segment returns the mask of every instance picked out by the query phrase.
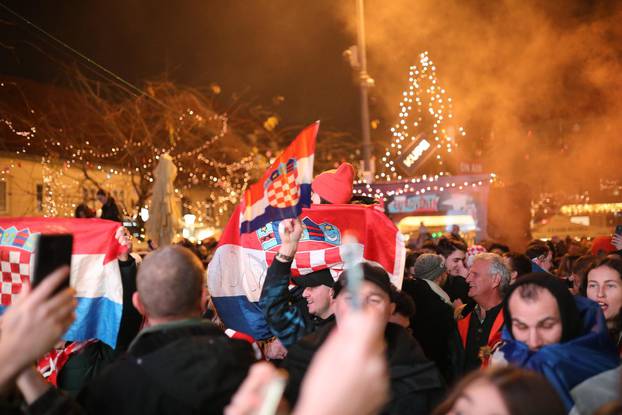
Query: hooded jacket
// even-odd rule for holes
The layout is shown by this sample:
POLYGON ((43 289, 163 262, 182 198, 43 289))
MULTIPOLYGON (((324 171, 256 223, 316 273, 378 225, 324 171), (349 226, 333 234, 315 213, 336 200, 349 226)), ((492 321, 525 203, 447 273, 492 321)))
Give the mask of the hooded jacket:
POLYGON ((89 414, 221 414, 246 375, 254 357, 250 344, 246 341, 230 339, 216 326, 210 322, 192 319, 152 327, 141 332, 130 346, 127 356, 109 366, 80 393, 78 400, 89 414))
POLYGON ((516 366, 541 373, 557 391, 569 412, 574 403, 570 391, 583 381, 600 373, 618 367, 619 361, 617 351, 608 333, 605 318, 598 304, 584 297, 574 297, 574 304, 570 303, 573 298, 561 281, 549 275, 539 273, 530 275, 521 278, 506 297, 506 323, 502 336, 503 342, 499 357, 516 366), (515 339, 511 332, 511 315, 507 303, 513 291, 519 286, 531 282, 548 289, 557 300, 562 320, 562 342, 544 346, 536 351, 531 351, 526 344, 515 339))
MULTIPOLYGON (((396 324, 388 323, 385 330, 386 352, 390 381, 391 399, 380 414, 429 414, 439 401, 444 390, 444 384, 439 372, 434 364, 425 357, 418 343, 407 330, 396 324)), ((290 349, 282 367, 289 372, 289 381, 285 394, 291 406, 295 405, 303 378, 316 352, 322 345, 336 324, 332 323, 321 327, 315 332, 305 337, 298 343, 290 349)))

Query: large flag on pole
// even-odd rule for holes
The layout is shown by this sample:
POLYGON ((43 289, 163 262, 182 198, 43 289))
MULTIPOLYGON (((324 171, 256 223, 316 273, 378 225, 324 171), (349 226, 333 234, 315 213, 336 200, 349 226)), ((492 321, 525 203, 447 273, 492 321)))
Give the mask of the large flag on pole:
POLYGON ((272 221, 296 217, 300 214, 303 207, 309 207, 311 202, 311 183, 313 179, 313 166, 316 138, 319 128, 319 120, 301 131, 297 137, 290 145, 273 163, 260 180, 249 188, 243 195, 239 230, 243 233, 253 232, 272 221))
MULTIPOLYGON (((355 248, 357 258, 381 265, 390 274, 392 282, 399 288, 402 281, 405 256, 403 237, 393 223, 381 212, 370 206, 356 205, 314 205, 310 208, 303 209, 300 216, 304 230, 292 267, 293 281, 297 275, 303 275, 329 267, 335 279, 343 269, 343 238, 345 234, 354 236, 358 242, 355 248)), ((281 243, 278 231, 279 221, 273 221, 251 233, 239 234, 239 206, 227 224, 213 258, 208 267, 208 287, 214 303, 226 327, 249 334, 257 339, 263 339, 271 336, 258 303, 268 267, 273 261, 281 243)))
POLYGON ((98 219, 34 218, 12 217, 2 217, 0 221, 0 274, 2 279, 0 293, 0 314, 11 304, 14 298, 21 290, 22 286, 30 277, 36 251, 35 239, 40 234, 71 233, 74 237, 71 270, 71 285, 75 290, 78 303, 75 321, 63 338, 72 341, 81 341, 94 338, 99 339, 115 348, 122 312, 123 291, 117 257, 121 247, 115 237, 115 233, 120 225, 116 222, 98 219))

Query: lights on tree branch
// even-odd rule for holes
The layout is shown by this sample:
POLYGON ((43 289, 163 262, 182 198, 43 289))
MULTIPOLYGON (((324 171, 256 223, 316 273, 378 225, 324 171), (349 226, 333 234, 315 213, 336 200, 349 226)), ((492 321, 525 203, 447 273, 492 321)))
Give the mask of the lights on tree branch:
MULTIPOLYGON (((215 112, 209 101, 194 91, 176 87, 168 82, 149 86, 153 94, 168 104, 166 109, 152 107, 149 100, 109 102, 96 97, 76 95, 77 100, 84 103, 84 127, 81 117, 67 119, 60 117, 61 128, 50 123, 50 114, 35 114, 28 101, 22 100, 24 108, 21 112, 5 111, 0 121, 13 134, 17 156, 27 153, 45 156, 43 160, 47 216, 71 215, 76 203, 82 202, 81 198, 70 201, 63 195, 76 195, 75 189, 64 189, 62 175, 67 176, 70 168, 81 170, 86 174, 97 172, 102 187, 111 190, 115 185, 107 182, 117 183, 127 178, 127 188, 145 196, 154 180, 153 171, 162 153, 169 153, 177 166, 176 194, 181 197, 196 186, 209 195, 203 201, 184 202, 186 209, 196 211, 204 223, 212 224, 206 212, 225 213, 238 202, 243 188, 247 186, 254 170, 263 168, 263 160, 258 149, 238 150, 234 142, 243 143, 244 138, 230 131, 228 115, 215 112), (87 128, 92 124, 97 128, 87 128)), ((134 216, 143 206, 137 204, 129 214, 134 216)), ((11 83, 11 89, 20 87, 11 83)), ((7 175, 0 172, 0 179, 7 175)), ((0 88, 9 86, 1 83, 0 88)))

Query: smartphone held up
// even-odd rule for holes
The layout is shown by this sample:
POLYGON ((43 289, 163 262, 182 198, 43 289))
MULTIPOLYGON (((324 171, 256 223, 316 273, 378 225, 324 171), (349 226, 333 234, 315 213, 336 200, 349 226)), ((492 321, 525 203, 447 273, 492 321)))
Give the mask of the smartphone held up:
MULTIPOLYGON (((34 252, 35 256, 34 261, 34 268, 32 271, 32 286, 35 287, 54 271, 63 266, 71 267, 71 259, 73 248, 73 235, 69 234, 41 234, 37 239, 34 252)), ((56 293, 69 287, 70 280, 68 275, 66 280, 57 288, 56 293)))

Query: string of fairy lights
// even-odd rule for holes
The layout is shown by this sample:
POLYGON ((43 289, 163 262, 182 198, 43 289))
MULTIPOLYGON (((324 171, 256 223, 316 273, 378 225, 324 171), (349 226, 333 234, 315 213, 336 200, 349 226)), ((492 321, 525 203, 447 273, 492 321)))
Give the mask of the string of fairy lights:
POLYGON ((393 189, 385 192, 382 188, 360 181, 356 183, 360 186, 354 189, 354 194, 369 197, 380 198, 384 199, 390 197, 408 194, 422 195, 429 191, 442 192, 450 190, 462 190, 470 188, 477 188, 489 183, 494 183, 497 178, 496 174, 491 173, 484 179, 478 177, 471 179, 455 178, 448 174, 443 173, 427 176, 425 174, 418 178, 414 178, 400 184, 402 185, 398 190, 393 189))
MULTIPOLYGON (((209 213, 218 212, 222 214, 238 202, 243 189, 247 186, 253 170, 261 167, 255 149, 240 157, 226 157, 228 144, 220 144, 217 150, 214 146, 228 134, 233 134, 228 127, 229 119, 226 114, 218 114, 199 104, 198 108, 187 108, 172 119, 168 119, 162 128, 164 139, 149 141, 126 138, 122 140, 97 137, 78 139, 57 128, 42 134, 33 109, 27 107, 32 126, 19 128, 15 125, 27 125, 26 117, 15 120, 0 117, 0 122, 17 138, 13 154, 18 157, 23 155, 40 156, 44 192, 43 193, 44 216, 72 216, 77 203, 83 202, 80 192, 76 191, 73 183, 67 184, 67 170, 74 168, 87 171, 107 190, 113 190, 122 178, 127 178, 125 196, 135 191, 131 181, 154 183, 153 171, 161 155, 169 153, 178 169, 175 193, 183 202, 184 210, 195 214, 197 222, 209 225, 219 225, 220 218, 215 218, 209 213), (207 190, 205 199, 193 200, 187 197, 188 191, 198 185, 207 190), (66 195, 74 195, 79 200, 72 200, 66 195)), ((6 180, 15 164, 11 159, 11 165, 0 169, 0 180, 6 180)), ((122 204, 130 207, 132 211, 126 213, 135 218, 144 206, 133 206, 131 202, 122 204)), ((2 82, 0 87, 8 87, 2 82)))

